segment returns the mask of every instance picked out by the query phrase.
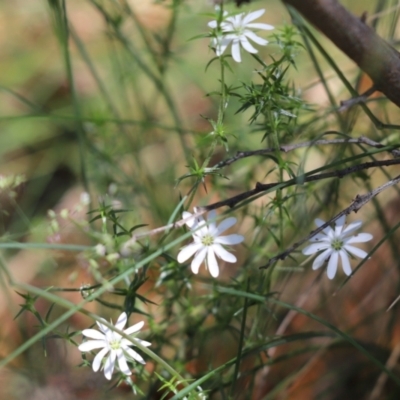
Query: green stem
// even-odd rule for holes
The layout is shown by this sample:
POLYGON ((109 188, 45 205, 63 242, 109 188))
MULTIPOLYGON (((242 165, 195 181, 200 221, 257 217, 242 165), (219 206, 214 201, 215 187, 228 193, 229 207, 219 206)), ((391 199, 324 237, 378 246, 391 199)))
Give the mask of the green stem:
MULTIPOLYGON (((278 161, 279 177, 279 183, 284 181, 283 171, 282 167, 283 161, 280 149, 279 132, 275 123, 275 119, 273 113, 269 110, 269 115, 270 123, 273 127, 273 131, 272 136, 273 146, 276 150, 275 151, 275 155, 278 161)), ((278 205, 279 211, 279 248, 282 249, 283 239, 283 221, 282 198, 282 194, 281 190, 276 190, 276 201, 278 205)))
POLYGON ((225 75, 225 68, 223 59, 220 56, 220 63, 221 83, 221 98, 219 110, 218 115, 218 125, 222 124, 224 120, 225 111, 226 107, 226 96, 225 75))
MULTIPOLYGON (((248 299, 249 298, 245 297, 243 309, 243 316, 241 324, 240 336, 238 346, 238 353, 236 358, 235 369, 232 382, 230 393, 230 398, 233 398, 233 396, 235 392, 235 385, 237 381, 239 374, 240 363, 242 354, 244 339, 245 334, 246 322, 248 306, 248 299)), ((248 278, 247 282, 246 293, 250 292, 249 291, 250 283, 250 279, 248 278)))
POLYGON ((79 145, 80 163, 80 168, 83 184, 86 192, 89 192, 89 187, 85 167, 85 133, 81 121, 82 120, 80 110, 77 93, 76 93, 71 60, 69 50, 69 28, 65 0, 62 0, 60 14, 60 18, 62 22, 62 28, 61 41, 64 53, 64 58, 66 66, 68 82, 70 87, 73 103, 73 108, 75 116, 75 127, 79 145))

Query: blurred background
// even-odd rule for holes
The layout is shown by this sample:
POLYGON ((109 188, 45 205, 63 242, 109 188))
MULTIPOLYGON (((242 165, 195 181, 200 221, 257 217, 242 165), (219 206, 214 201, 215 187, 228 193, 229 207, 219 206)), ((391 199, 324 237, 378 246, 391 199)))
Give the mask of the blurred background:
MULTIPOLYGON (((32 303, 38 314, 53 320, 65 311, 42 298, 23 298, 9 283, 9 274, 14 281, 45 288, 50 286, 63 289, 55 294, 76 303, 82 300, 81 285, 96 284, 116 273, 109 259, 89 252, 91 247, 108 240, 99 219, 88 226, 82 222, 109 210, 123 210, 121 223, 128 228, 146 224, 145 230, 165 225, 184 195, 194 193, 191 206, 211 204, 252 188, 257 181, 265 183, 277 181, 270 158, 245 158, 220 172, 228 178, 209 176, 198 186, 192 176, 179 182, 196 160, 200 163, 209 156, 211 124, 218 112, 219 68, 216 63, 206 66, 214 56, 207 38, 193 38, 208 32, 207 23, 215 17, 212 1, 164 1, 140 0, 102 1, 68 0, 64 11, 59 0, 0 1, 0 221, 1 243, 46 243, 55 248, 28 246, 1 249, 0 358, 6 357, 39 331, 39 323, 33 312, 24 312, 15 319, 23 304, 32 303), (56 245, 87 246, 89 250, 69 252, 56 245), (66 20, 69 28, 68 48, 65 33, 66 20)), ((366 250, 383 241, 376 252, 342 288, 343 275, 334 284, 326 279, 324 271, 314 273, 298 252, 274 268, 274 276, 257 269, 284 247, 271 237, 279 221, 273 192, 236 210, 240 230, 247 242, 236 252, 238 264, 221 266, 220 282, 243 291, 249 278, 255 294, 279 293, 280 300, 314 313, 351 336, 398 377, 400 349, 399 340, 398 305, 385 312, 399 294, 399 233, 391 230, 400 220, 399 188, 387 190, 350 219, 364 220, 362 231, 374 233, 374 242, 366 250)), ((320 323, 293 310, 263 305, 248 311, 246 345, 258 348, 243 361, 233 398, 270 399, 399 399, 400 389, 367 356, 345 341, 331 337, 320 323), (266 344, 285 334, 295 338, 278 347, 266 344), (313 338, 293 337, 303 332, 323 332, 313 338)), ((171 362, 187 378, 197 378, 236 356, 243 298, 220 294, 206 271, 193 278, 189 268, 176 265, 176 249, 147 265, 139 293, 154 304, 139 301, 139 311, 151 315, 140 338, 153 342, 153 350, 171 362)), ((0 370, 0 399, 47 400, 133 398, 131 387, 124 384, 112 389, 101 373, 95 373, 88 367, 80 367, 82 355, 60 332, 85 330, 94 321, 78 312, 58 327, 59 331, 36 342, 0 370)), ((329 60, 314 47, 303 47, 296 55, 296 68, 290 69, 288 81, 309 108, 299 114, 296 126, 282 136, 282 144, 313 140, 329 130, 357 137, 363 135, 384 144, 398 143, 398 129, 380 129, 357 107, 338 115, 335 110, 341 101, 351 97, 329 60)), ((398 174, 397 166, 333 182, 321 182, 310 188, 301 188, 286 206, 290 213, 283 237, 287 246, 309 233, 315 216, 327 219, 348 205, 357 194, 365 193, 398 174)), ((267 147, 261 130, 247 122, 253 112, 236 113, 241 101, 232 96, 226 118, 228 149, 219 145, 211 155, 210 167, 242 150, 254 150, 267 147)), ((384 0, 352 1, 340 1, 357 16, 367 11, 367 22, 396 47, 399 36, 398 18, 400 7, 398 1, 384 0)), ((307 171, 363 151, 349 146, 340 148, 315 148, 291 153, 287 159, 307 171)), ((360 93, 369 88, 370 81, 320 33, 310 29, 337 66, 360 93)), ((264 0, 241 6, 244 11, 267 8, 261 20, 278 28, 292 19, 280 0, 264 0)), ((399 109, 376 93, 368 105, 381 122, 394 125, 400 123, 399 109)), ((125 300, 108 294, 101 301, 88 303, 85 309, 115 321, 125 300)), ((148 378, 137 398, 157 399, 166 394, 154 374, 158 367, 150 360, 142 373, 148 378)), ((244 56, 244 62, 233 66, 226 79, 233 86, 256 79, 254 59, 244 56)), ((222 372, 205 385, 211 398, 228 398, 222 372)), ((165 238, 145 241, 134 258, 140 259, 159 247, 165 238)), ((265 63, 279 55, 279 46, 274 43, 258 51, 265 63)), ((130 325, 144 318, 138 311, 130 318, 130 325)), ((110 242, 107 253, 119 250, 110 242)))

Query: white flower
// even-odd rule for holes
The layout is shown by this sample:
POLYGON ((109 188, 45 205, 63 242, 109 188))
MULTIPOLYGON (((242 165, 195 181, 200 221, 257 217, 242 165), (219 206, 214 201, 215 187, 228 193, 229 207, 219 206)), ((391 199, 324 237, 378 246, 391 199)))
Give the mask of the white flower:
MULTIPOLYGON (((310 255, 323 250, 314 260, 312 268, 315 270, 319 268, 329 259, 327 270, 328 279, 333 279, 336 274, 340 255, 343 270, 347 276, 351 275, 352 271, 350 265, 348 253, 360 258, 365 258, 368 254, 364 251, 350 244, 366 242, 374 237, 368 233, 360 233, 354 236, 349 235, 362 226, 362 221, 357 221, 350 223, 344 230, 345 220, 345 216, 341 216, 335 223, 335 229, 328 227, 323 229, 323 231, 312 237, 310 240, 312 244, 303 249, 303 254, 310 255)), ((322 226, 325 222, 316 218, 315 223, 318 227, 322 226)))
MULTIPOLYGON (((108 327, 96 321, 101 331, 93 329, 86 329, 82 331, 83 335, 95 340, 89 340, 82 343, 78 348, 82 352, 88 352, 97 349, 102 349, 94 358, 92 366, 93 370, 97 372, 101 366, 103 358, 109 353, 104 364, 104 375, 109 380, 111 379, 116 360, 118 360, 118 366, 120 371, 126 375, 131 375, 131 371, 127 364, 127 360, 134 360, 145 365, 144 359, 135 351, 128 347, 134 345, 135 341, 146 347, 151 345, 151 343, 135 338, 130 341, 108 327)), ((125 334, 130 335, 140 330, 145 323, 142 321, 130 327, 123 331, 125 334)), ((124 311, 119 317, 115 326, 117 329, 122 330, 127 322, 127 315, 124 311)))
POLYGON ((212 211, 208 214, 208 218, 212 222, 206 222, 202 217, 190 218, 192 214, 188 212, 183 212, 183 218, 188 219, 185 224, 191 229, 194 242, 183 248, 179 253, 177 258, 178 262, 182 263, 186 261, 194 255, 191 265, 192 273, 197 274, 200 266, 204 260, 206 265, 212 277, 218 277, 219 273, 219 266, 215 255, 227 262, 232 263, 237 261, 236 257, 225 249, 222 245, 232 245, 241 243, 244 239, 243 235, 233 234, 225 236, 219 236, 225 231, 236 223, 236 218, 230 217, 224 220, 217 226, 215 222, 216 215, 216 211, 212 211))
MULTIPOLYGON (((250 23, 264 14, 265 10, 261 9, 247 14, 242 13, 225 18, 219 25, 223 35, 212 38, 211 46, 215 48, 216 54, 217 56, 221 56, 229 45, 232 43, 232 57, 237 62, 241 62, 240 45, 249 53, 256 53, 258 52, 247 39, 249 39, 262 46, 266 45, 268 41, 258 36, 248 28, 267 30, 271 30, 275 28, 269 24, 259 23, 250 23)), ((218 22, 215 20, 208 23, 208 26, 213 29, 218 29, 218 22)), ((223 13, 225 17, 227 13, 223 13)))

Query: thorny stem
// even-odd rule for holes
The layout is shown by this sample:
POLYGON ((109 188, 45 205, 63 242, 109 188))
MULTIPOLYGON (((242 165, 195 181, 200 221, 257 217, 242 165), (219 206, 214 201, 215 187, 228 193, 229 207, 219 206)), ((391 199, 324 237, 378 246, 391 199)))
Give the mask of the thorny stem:
MULTIPOLYGON (((321 145, 350 144, 364 144, 376 148, 381 149, 388 147, 388 151, 395 157, 400 157, 400 150, 394 149, 393 148, 374 141, 366 137, 362 136, 358 138, 323 140, 318 140, 299 143, 296 144, 279 146, 278 150, 286 153, 287 152, 295 150, 299 148, 321 145)), ((273 147, 272 148, 268 148, 251 151, 240 151, 236 153, 236 155, 228 159, 221 161, 212 168, 219 169, 229 165, 241 159, 257 155, 264 155, 276 152, 277 148, 273 147)), ((328 131, 323 134, 337 134, 340 132, 334 131, 328 131)))
POLYGON ((317 181, 329 178, 342 178, 347 175, 364 170, 376 167, 395 165, 400 165, 400 159, 395 159, 393 160, 373 161, 326 173, 314 174, 311 172, 296 177, 287 181, 264 184, 257 182, 255 188, 225 200, 221 201, 202 207, 198 207, 198 211, 205 210, 210 211, 224 206, 228 206, 231 208, 235 206, 240 202, 252 197, 263 192, 272 192, 270 191, 286 188, 295 185, 302 184, 309 182, 317 181))
MULTIPOLYGON (((330 172, 317 174, 313 175, 308 173, 287 181, 265 184, 257 183, 254 189, 242 193, 222 201, 203 206, 198 206, 195 213, 189 218, 179 220, 175 222, 146 232, 136 234, 125 244, 133 243, 143 237, 152 236, 157 234, 184 226, 189 219, 199 217, 211 210, 217 209, 226 206, 233 207, 240 202, 263 192, 270 192, 274 190, 286 188, 295 185, 331 178, 342 178, 347 175, 371 168, 385 166, 396 165, 400 165, 400 159, 396 159, 392 160, 374 161, 330 172)), ((392 179, 386 185, 391 186, 394 184, 392 179)), ((383 185, 377 189, 381 188, 386 189, 385 185, 383 185)))

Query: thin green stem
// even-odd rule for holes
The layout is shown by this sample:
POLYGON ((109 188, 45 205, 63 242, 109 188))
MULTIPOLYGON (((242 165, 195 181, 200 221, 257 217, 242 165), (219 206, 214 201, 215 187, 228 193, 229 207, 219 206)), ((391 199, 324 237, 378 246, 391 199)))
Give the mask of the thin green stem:
MULTIPOLYGON (((235 393, 236 383, 239 376, 240 363, 243 350, 244 338, 245 336, 246 322, 248 307, 248 297, 245 297, 244 302, 243 311, 243 315, 241 325, 240 336, 238 346, 238 353, 236 359, 235 367, 230 393, 230 398, 233 398, 235 393)), ((250 281, 249 277, 247 281, 246 291, 248 294, 250 287, 250 281)))
POLYGON ((76 120, 75 121, 75 127, 79 145, 80 163, 80 170, 83 183, 86 192, 89 192, 89 186, 85 166, 85 133, 81 122, 81 112, 78 97, 76 92, 71 59, 69 49, 69 30, 66 5, 65 0, 61 1, 60 19, 62 23, 61 27, 62 31, 61 37, 62 41, 61 42, 64 54, 64 60, 66 65, 67 77, 70 88, 73 101, 73 108, 76 120))
MULTIPOLYGON (((113 34, 124 47, 127 51, 129 55, 147 77, 152 81, 156 88, 162 96, 169 110, 177 128, 182 130, 183 125, 181 119, 177 110, 169 89, 166 86, 164 82, 163 77, 159 77, 149 66, 144 60, 139 51, 137 51, 132 42, 128 40, 122 31, 120 25, 113 20, 108 14, 103 7, 94 0, 90 0, 91 2, 103 16, 106 21, 113 29, 113 34)), ((187 145, 183 134, 178 136, 187 162, 189 162, 189 157, 190 151, 187 145)))
POLYGON ((220 69, 221 93, 221 97, 219 110, 218 115, 218 125, 222 125, 224 121, 224 118, 226 106, 226 95, 225 74, 225 70, 224 61, 222 57, 220 57, 220 69))

